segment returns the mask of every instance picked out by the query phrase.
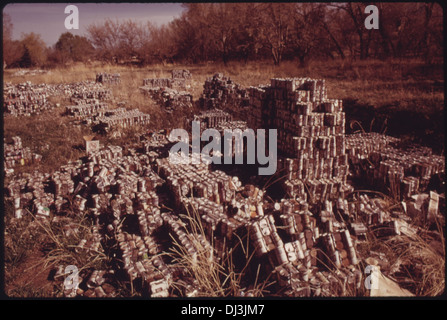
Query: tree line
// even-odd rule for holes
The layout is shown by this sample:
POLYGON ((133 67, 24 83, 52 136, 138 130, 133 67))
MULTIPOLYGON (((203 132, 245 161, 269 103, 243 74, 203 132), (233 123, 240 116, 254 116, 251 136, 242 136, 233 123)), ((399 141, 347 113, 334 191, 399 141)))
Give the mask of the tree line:
POLYGON ((427 2, 411 3, 336 3, 187 3, 181 16, 159 27, 151 23, 136 22, 131 19, 123 21, 108 19, 88 26, 85 36, 75 36, 68 32, 61 35, 55 46, 47 48, 39 36, 34 33, 25 34, 20 41, 11 40, 12 23, 7 15, 3 15, 4 58, 6 65, 23 67, 65 64, 72 61, 98 60, 113 64, 124 63, 136 63, 142 65, 154 63, 198 63, 212 61, 220 61, 226 64, 230 61, 244 61, 269 60, 277 66, 284 60, 296 60, 303 66, 313 59, 357 59, 420 58, 429 62, 443 57, 443 11, 439 4, 427 2), (365 6, 374 4, 379 9, 379 29, 366 29, 364 22, 368 15, 365 11, 365 6))

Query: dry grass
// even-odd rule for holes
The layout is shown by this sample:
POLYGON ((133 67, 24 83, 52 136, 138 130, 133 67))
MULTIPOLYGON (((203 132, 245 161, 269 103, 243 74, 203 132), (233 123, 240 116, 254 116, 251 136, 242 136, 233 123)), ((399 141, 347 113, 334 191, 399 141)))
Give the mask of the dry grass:
MULTIPOLYGON (((197 280, 198 289, 198 295, 202 297, 236 297, 241 296, 241 292, 246 290, 243 283, 243 278, 245 274, 245 270, 249 265, 253 257, 255 252, 250 252, 248 243, 244 244, 242 238, 237 244, 230 248, 225 244, 223 245, 222 252, 218 258, 217 253, 202 244, 197 237, 193 237, 192 241, 197 253, 194 257, 190 255, 185 247, 174 239, 173 241, 174 247, 167 254, 172 260, 176 266, 178 266, 185 270, 186 274, 197 280), (240 246, 246 246, 243 250, 246 254, 245 266, 240 271, 236 271, 233 259, 233 252, 240 246)), ((214 239, 214 236, 207 236, 202 224, 201 219, 197 211, 189 212, 189 209, 186 215, 182 215, 183 220, 187 223, 189 234, 198 235, 208 238, 214 239)), ((258 282, 258 276, 249 291, 255 296, 262 297, 266 288, 273 283, 267 279, 258 282)), ((174 283, 173 286, 177 287, 181 290, 181 283, 174 283)), ((214 244, 210 242, 210 247, 214 249, 214 244)))
POLYGON ((85 155, 85 151, 82 150, 83 144, 83 135, 87 135, 91 134, 91 129, 84 126, 74 126, 69 123, 69 119, 60 115, 63 111, 62 107, 49 112, 39 115, 28 117, 16 117, 4 116, 4 136, 5 142, 9 142, 13 136, 21 136, 23 147, 30 147, 33 152, 42 155, 42 159, 40 163, 36 163, 22 167, 20 166, 15 167, 15 172, 31 172, 35 170, 42 172, 53 172, 69 161, 74 161, 85 155))
POLYGON ((77 216, 70 221, 70 227, 78 230, 66 235, 67 219, 59 222, 51 222, 34 217, 30 211, 26 210, 25 216, 19 220, 11 218, 12 214, 9 209, 5 219, 5 293, 12 297, 63 297, 62 284, 57 285, 49 278, 50 271, 56 269, 60 266, 75 265, 78 269, 81 275, 86 271, 93 269, 99 270, 108 268, 111 258, 106 255, 101 247, 97 250, 75 250, 81 240, 92 236, 92 225, 90 220, 84 215, 77 216))
POLYGON ((11 201, 4 201, 5 210, 4 215, 5 230, 4 234, 5 238, 4 245, 4 250, 5 274, 7 280, 8 272, 13 268, 15 268, 21 264, 29 253, 35 249, 37 243, 42 241, 42 234, 36 224, 32 223, 31 216, 26 216, 22 219, 18 220, 16 219, 10 220, 14 215, 14 208, 11 201))
MULTIPOLYGON (((444 292, 445 284, 445 240, 444 235, 445 225, 440 221, 436 221, 435 230, 426 224, 424 220, 414 219, 410 225, 411 229, 417 231, 415 234, 402 234, 397 236, 383 237, 376 236, 374 232, 369 232, 365 241, 357 244, 357 250, 361 256, 365 259, 373 252, 384 254, 388 262, 386 266, 382 271, 383 273, 396 281, 401 287, 406 289, 417 296, 423 296, 432 297, 440 295, 444 292)), ((398 201, 389 197, 384 197, 384 206, 390 210, 397 210, 401 206, 398 201)), ((367 265, 362 260, 362 269, 367 265)))
POLYGON ((385 241, 396 258, 393 262, 393 275, 399 282, 404 287, 412 292, 417 296, 423 296, 434 297, 443 294, 445 289, 445 239, 442 227, 435 237, 430 233, 425 230, 418 234, 411 236, 403 235, 391 238, 385 241))

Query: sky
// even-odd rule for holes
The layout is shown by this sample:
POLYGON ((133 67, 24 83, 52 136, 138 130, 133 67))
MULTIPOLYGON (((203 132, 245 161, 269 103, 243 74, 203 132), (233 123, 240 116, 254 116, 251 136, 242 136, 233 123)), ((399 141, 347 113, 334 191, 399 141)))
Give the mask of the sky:
POLYGON ((101 23, 107 18, 122 20, 132 19, 133 21, 142 22, 150 21, 156 25, 160 25, 168 22, 181 15, 183 9, 180 3, 10 3, 3 8, 3 12, 9 14, 13 25, 12 40, 20 40, 22 34, 32 32, 40 34, 43 41, 49 46, 55 45, 61 34, 68 31, 76 35, 87 36, 86 28, 91 24, 96 23, 101 23), (79 14, 79 30, 73 29, 67 30, 65 27, 65 20, 71 14, 64 12, 67 5, 74 5, 78 8, 79 14))

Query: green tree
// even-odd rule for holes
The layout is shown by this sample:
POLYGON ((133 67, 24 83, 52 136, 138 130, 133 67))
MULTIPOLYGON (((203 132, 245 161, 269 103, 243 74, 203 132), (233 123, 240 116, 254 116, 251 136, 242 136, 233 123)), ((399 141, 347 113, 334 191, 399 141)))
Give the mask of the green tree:
POLYGON ((19 66, 22 68, 29 68, 33 66, 31 55, 29 49, 26 47, 24 47, 24 51, 22 56, 19 61, 19 66))

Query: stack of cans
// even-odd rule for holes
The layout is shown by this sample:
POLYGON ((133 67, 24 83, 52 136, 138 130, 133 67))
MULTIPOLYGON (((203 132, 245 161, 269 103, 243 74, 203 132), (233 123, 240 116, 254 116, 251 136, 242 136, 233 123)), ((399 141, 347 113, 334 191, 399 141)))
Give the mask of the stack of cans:
POLYGON ((13 140, 12 144, 4 144, 4 158, 5 170, 10 169, 16 166, 21 165, 28 165, 26 164, 37 162, 41 160, 42 156, 38 154, 33 153, 29 147, 23 147, 22 141, 19 135, 11 138, 13 140))
POLYGON ((97 73, 96 76, 96 82, 106 84, 118 84, 121 82, 119 73, 111 74, 103 72, 104 73, 97 73))
POLYGON ((419 192, 424 192, 430 180, 434 175, 445 172, 445 157, 433 154, 429 148, 415 145, 406 146, 397 138, 375 133, 359 133, 346 136, 348 157, 353 169, 354 177, 366 181, 372 186, 399 199, 407 199, 419 192))

